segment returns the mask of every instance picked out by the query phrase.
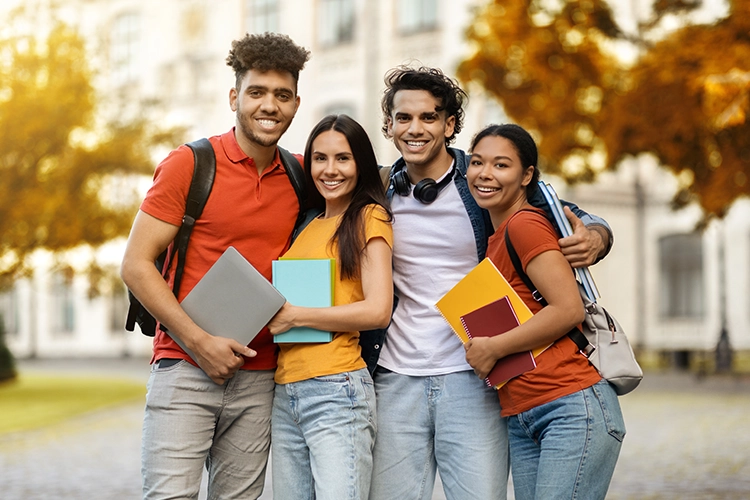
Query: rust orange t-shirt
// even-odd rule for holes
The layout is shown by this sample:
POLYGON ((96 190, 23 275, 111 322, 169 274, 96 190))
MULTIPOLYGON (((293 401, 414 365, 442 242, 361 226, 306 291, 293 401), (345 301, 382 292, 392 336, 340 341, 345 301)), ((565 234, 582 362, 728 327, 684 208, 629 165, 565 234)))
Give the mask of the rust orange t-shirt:
MULTIPOLYGON (((239 146, 232 131, 209 138, 216 155, 216 175, 212 190, 201 216, 196 222, 186 254, 184 272, 177 300, 182 300, 229 246, 234 246, 262 275, 271 280, 271 262, 287 250, 299 209, 297 197, 277 153, 271 165, 259 175, 253 159, 248 157, 239 146)), ((186 200, 194 168, 193 154, 189 147, 182 145, 168 155, 156 168, 153 184, 140 207, 142 211, 160 220, 176 226, 180 226, 185 210, 186 200)), ((269 332, 265 327, 249 346, 258 352, 256 357, 247 359, 242 369, 267 370, 276 368, 276 350, 269 332)), ((152 362, 162 358, 185 359, 195 364, 183 350, 165 333, 157 328, 152 362)), ((168 284, 172 287, 174 268, 172 264, 168 277, 168 284)))
MULTIPOLYGON (((502 416, 514 415, 591 386, 600 380, 600 376, 596 370, 578 350, 573 341, 564 335, 536 358, 537 367, 511 380, 498 390, 502 416)), ((515 270, 506 250, 505 235, 506 225, 511 240, 525 271, 529 262, 535 257, 547 251, 560 251, 556 232, 541 210, 518 212, 503 223, 489 239, 487 255, 521 298, 535 314, 543 307, 532 296, 530 291, 515 270)))

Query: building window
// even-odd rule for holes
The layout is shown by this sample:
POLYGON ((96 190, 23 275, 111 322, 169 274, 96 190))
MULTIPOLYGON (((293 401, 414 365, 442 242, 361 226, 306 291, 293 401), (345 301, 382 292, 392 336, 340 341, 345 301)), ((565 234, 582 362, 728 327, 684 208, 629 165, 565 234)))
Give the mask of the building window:
POLYGON ((353 41, 354 37, 354 4, 353 0, 320 0, 320 10, 318 19, 319 39, 320 44, 326 46, 336 45, 353 41))
POLYGON ((0 321, 3 321, 5 334, 13 335, 17 335, 19 331, 19 309, 18 294, 15 286, 10 289, 0 294, 0 321))
POLYGON ((246 0, 247 11, 246 23, 247 31, 258 34, 266 32, 279 32, 279 4, 278 0, 246 0))
POLYGON ((73 333, 75 325, 74 295, 73 288, 73 279, 72 272, 66 271, 55 272, 52 277, 52 282, 50 292, 51 315, 50 316, 52 328, 54 332, 63 333, 73 333))
POLYGON ((113 80, 116 85, 122 85, 130 82, 136 78, 138 66, 137 62, 140 39, 140 16, 135 13, 125 13, 120 15, 115 19, 112 33, 111 48, 111 52, 110 56, 111 60, 113 80))
POLYGON ((398 28, 400 32, 406 34, 415 32, 432 30, 437 27, 437 16, 438 0, 400 0, 398 3, 398 9, 397 13, 398 19, 398 28))
POLYGON ((700 233, 692 233, 666 236, 660 239, 659 244, 660 266, 661 270, 660 295, 661 302, 660 307, 661 316, 665 318, 701 318, 704 314, 703 252, 702 243, 702 238, 700 233))

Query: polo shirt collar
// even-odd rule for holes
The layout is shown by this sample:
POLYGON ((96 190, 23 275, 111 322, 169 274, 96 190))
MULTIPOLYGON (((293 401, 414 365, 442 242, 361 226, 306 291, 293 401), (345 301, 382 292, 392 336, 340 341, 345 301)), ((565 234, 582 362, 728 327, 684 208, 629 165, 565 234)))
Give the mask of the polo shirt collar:
MULTIPOLYGON (((244 160, 247 159, 254 162, 254 160, 247 155, 240 147, 235 136, 235 129, 234 127, 220 136, 222 146, 229 160, 235 163, 240 163, 244 160)), ((281 163, 278 148, 276 148, 275 154, 270 167, 273 168, 278 167, 283 170, 283 166, 281 163)))

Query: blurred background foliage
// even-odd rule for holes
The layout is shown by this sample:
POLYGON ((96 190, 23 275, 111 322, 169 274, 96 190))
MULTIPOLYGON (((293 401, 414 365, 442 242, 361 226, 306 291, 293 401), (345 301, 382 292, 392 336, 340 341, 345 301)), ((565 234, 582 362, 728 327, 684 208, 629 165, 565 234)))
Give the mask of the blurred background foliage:
MULTIPOLYGON (((95 248, 116 237, 127 235, 137 206, 135 175, 152 174, 155 165, 151 153, 159 145, 171 147, 181 142, 181 129, 166 129, 156 126, 146 112, 120 113, 117 105, 107 96, 97 95, 93 85, 95 74, 89 64, 91 59, 81 36, 70 26, 50 15, 48 28, 38 22, 41 14, 21 8, 13 13, 0 34, 0 196, 0 288, 16 278, 30 272, 29 256, 36 250, 43 249, 58 255, 83 244, 95 248)), ((101 270, 94 261, 90 268, 95 274, 101 270)))
POLYGON ((541 171, 559 174, 570 182, 591 181, 603 170, 615 168, 621 160, 649 152, 677 175, 681 188, 674 200, 676 208, 697 200, 708 217, 724 215, 736 198, 750 193, 750 128, 748 121, 750 82, 750 0, 729 0, 728 15, 709 24, 697 24, 692 14, 704 4, 701 0, 654 0, 649 15, 636 20, 636 29, 622 29, 609 3, 602 0, 494 0, 478 10, 467 34, 476 52, 459 66, 459 76, 463 82, 477 82, 502 102, 510 118, 533 132, 540 143, 541 171))

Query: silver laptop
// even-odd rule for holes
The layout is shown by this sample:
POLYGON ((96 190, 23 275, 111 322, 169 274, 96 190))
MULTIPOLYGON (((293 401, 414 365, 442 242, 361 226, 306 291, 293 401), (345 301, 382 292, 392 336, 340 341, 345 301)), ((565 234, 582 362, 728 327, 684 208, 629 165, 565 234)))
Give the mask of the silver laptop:
MULTIPOLYGON (((183 300, 181 306, 195 323, 210 334, 234 339, 244 346, 251 342, 260 331, 278 311, 285 302, 285 298, 231 245, 214 264, 183 300)), ((176 336, 172 338, 193 358, 192 354, 176 336)))

